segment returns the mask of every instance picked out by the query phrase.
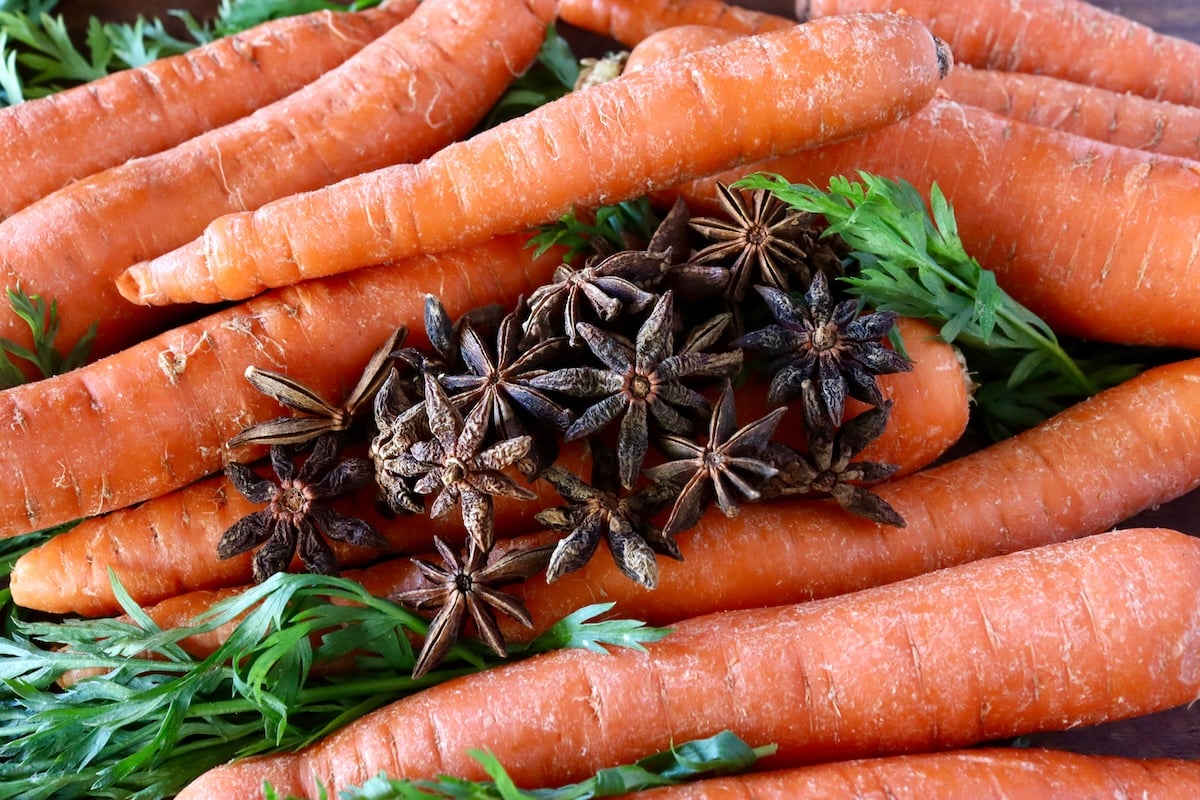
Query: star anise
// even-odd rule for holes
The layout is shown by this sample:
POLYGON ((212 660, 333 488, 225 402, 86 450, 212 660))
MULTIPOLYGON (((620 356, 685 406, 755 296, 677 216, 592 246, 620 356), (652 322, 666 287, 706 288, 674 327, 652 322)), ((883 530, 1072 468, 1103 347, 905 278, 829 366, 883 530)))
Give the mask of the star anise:
POLYGON ((823 273, 815 273, 803 300, 771 287, 755 286, 778 323, 743 335, 734 341, 734 345, 761 352, 774 358, 767 368, 774 374, 768 392, 768 403, 782 405, 800 397, 807 391, 815 391, 826 427, 840 424, 847 395, 875 406, 883 401, 876 379, 877 375, 911 370, 911 364, 905 357, 885 346, 882 341, 892 329, 896 316, 893 312, 878 311, 860 316, 856 300, 848 299, 835 304, 829 283, 823 273))
POLYGON ((618 439, 618 456, 621 485, 628 489, 633 487, 649 446, 649 422, 652 417, 667 432, 690 435, 696 425, 676 407, 706 413, 711 406, 701 393, 681 382, 684 378, 730 376, 740 368, 742 360, 741 350, 710 354, 689 349, 675 354, 672 330, 673 295, 667 291, 660 297, 639 330, 634 344, 616 333, 609 333, 587 323, 579 323, 579 332, 594 355, 604 364, 604 368, 568 367, 536 377, 530 381, 535 386, 579 397, 604 397, 585 409, 566 430, 565 439, 571 441, 596 434, 622 415, 618 439))
POLYGON ((691 227, 713 242, 695 253, 691 261, 700 264, 719 262, 725 264, 730 276, 724 292, 732 300, 742 300, 751 284, 764 284, 783 291, 789 288, 789 273, 798 273, 803 281, 808 279, 808 267, 805 261, 806 253, 799 242, 812 237, 807 215, 789 206, 767 190, 755 190, 749 193, 749 199, 719 180, 716 184, 718 200, 726 218, 698 217, 691 220, 691 227))
POLYGON ((534 476, 556 459, 558 435, 570 425, 571 416, 568 410, 528 382, 533 375, 541 374, 568 350, 567 339, 563 337, 542 340, 523 348, 521 322, 524 305, 519 300, 517 310, 505 316, 497 330, 495 348, 489 348, 471 324, 462 327, 459 344, 460 355, 468 372, 442 375, 441 382, 451 396, 452 402, 462 410, 483 404, 494 438, 509 439, 535 433, 530 457, 521 463, 522 471, 534 476))
POLYGON ((422 495, 437 493, 429 513, 434 518, 444 515, 456 504, 460 506, 463 521, 467 531, 481 549, 489 550, 493 541, 493 495, 501 495, 521 499, 534 499, 535 493, 518 485, 501 471, 526 455, 532 445, 529 435, 502 440, 483 449, 487 408, 476 405, 465 418, 453 404, 436 378, 425 373, 425 417, 434 438, 417 442, 399 455, 393 466, 403 477, 418 478, 412 490, 422 495))
POLYGON ((581 568, 592 558, 601 540, 605 540, 616 565, 630 579, 649 588, 656 587, 658 574, 655 552, 659 552, 677 559, 681 557, 675 542, 649 520, 652 515, 666 506, 675 491, 671 488, 654 483, 631 493, 621 491, 616 474, 616 463, 611 450, 597 447, 594 455, 591 485, 564 467, 553 466, 542 475, 570 504, 543 510, 535 517, 544 526, 569 533, 556 545, 547 568, 547 581, 555 581, 564 574, 581 568))
POLYGON ((285 375, 251 366, 245 372, 246 379, 257 389, 290 409, 300 412, 303 416, 283 417, 249 426, 227 441, 230 449, 250 445, 304 444, 326 433, 342 433, 350 428, 362 408, 370 401, 387 376, 392 356, 407 335, 407 328, 399 327, 372 355, 355 386, 340 406, 329 402, 301 383, 285 375))
POLYGON ((336 558, 324 537, 367 547, 387 548, 387 540, 369 523, 342 514, 321 502, 370 484, 373 472, 370 461, 353 458, 339 461, 340 447, 334 435, 324 435, 317 439, 310 454, 297 471, 295 460, 296 449, 283 445, 271 446, 270 459, 276 481, 260 478, 249 466, 234 462, 227 465, 226 474, 240 493, 253 503, 266 503, 268 507, 245 516, 225 531, 217 545, 217 555, 224 560, 259 546, 252 563, 254 581, 261 582, 274 573, 286 570, 297 550, 304 567, 312 573, 335 575, 339 572, 336 558))
POLYGON ((443 562, 442 567, 424 559, 412 560, 432 586, 395 593, 390 599, 419 611, 437 608, 412 673, 413 678, 420 678, 441 660, 458 638, 469 614, 483 642, 500 657, 506 657, 507 650, 493 611, 501 611, 527 627, 532 627, 532 620, 522 601, 514 595, 496 590, 497 586, 524 580, 543 568, 550 553, 550 546, 527 549, 514 549, 488 562, 490 555, 470 539, 467 544, 465 558, 461 558, 441 539, 435 537, 434 544, 443 562))
POLYGON ((688 438, 670 435, 660 438, 658 448, 672 460, 647 470, 647 476, 656 481, 674 486, 678 491, 677 499, 663 529, 668 536, 696 525, 713 494, 719 507, 728 517, 738 513, 737 495, 752 502, 760 498, 759 486, 779 472, 763 454, 786 408, 777 408, 758 420, 736 430, 733 384, 727 381, 711 416, 707 442, 702 445, 688 438))
POLYGON ((458 371, 462 366, 459 349, 462 329, 470 324, 479 332, 489 332, 495 329, 504 313, 503 307, 496 303, 470 309, 457 320, 452 320, 441 301, 436 295, 426 294, 423 309, 423 323, 429 344, 428 348, 408 347, 397 350, 394 354, 419 374, 429 372, 439 376, 447 372, 458 371))
POLYGON ((398 371, 393 367, 375 395, 373 407, 377 432, 370 444, 369 454, 374 464, 376 482, 379 489, 376 502, 382 512, 388 514, 414 514, 423 511, 423 498, 414 490, 415 481, 400 472, 398 462, 418 442, 430 435, 423 401, 416 401, 407 391, 398 371))
MULTIPOLYGON (((853 460, 856 455, 884 431, 892 406, 890 400, 855 416, 837 428, 826 426, 821 419, 822 410, 814 407, 815 399, 807 403, 805 411, 809 453, 805 454, 774 442, 769 455, 779 468, 779 472, 763 489, 764 496, 771 497, 818 494, 831 496, 848 511, 883 524, 899 527, 906 526, 903 517, 881 497, 865 487, 889 477, 898 468, 894 465, 853 460)), ((805 396, 815 398, 815 392, 805 396)))

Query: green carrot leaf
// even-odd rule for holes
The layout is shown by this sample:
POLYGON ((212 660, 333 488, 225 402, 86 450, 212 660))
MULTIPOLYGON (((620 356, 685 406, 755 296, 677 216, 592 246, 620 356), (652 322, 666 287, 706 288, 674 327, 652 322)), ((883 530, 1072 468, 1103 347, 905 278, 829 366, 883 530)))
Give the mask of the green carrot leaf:
POLYGON ((565 617, 530 643, 527 648, 531 652, 541 652, 558 649, 579 648, 600 652, 606 650, 606 646, 616 646, 640 650, 644 650, 643 644, 660 640, 670 633, 670 629, 647 626, 642 621, 623 619, 597 619, 613 608, 614 602, 588 605, 565 617))
POLYGON ((10 307, 29 327, 34 345, 32 350, 5 338, 0 338, 0 388, 7 388, 26 382, 25 374, 12 361, 13 357, 31 363, 44 378, 66 372, 83 364, 87 360, 97 329, 95 322, 64 357, 55 349, 55 342, 60 326, 60 320, 56 300, 47 304, 40 295, 29 295, 18 286, 7 290, 10 307))

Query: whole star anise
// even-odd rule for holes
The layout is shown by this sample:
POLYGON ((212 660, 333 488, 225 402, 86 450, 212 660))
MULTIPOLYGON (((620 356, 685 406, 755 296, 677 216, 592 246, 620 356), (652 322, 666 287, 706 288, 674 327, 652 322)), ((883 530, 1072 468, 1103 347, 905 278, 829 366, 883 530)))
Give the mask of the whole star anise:
POLYGON ((441 539, 435 537, 434 544, 443 562, 440 566, 424 559, 412 560, 431 585, 394 594, 391 600, 419 611, 437 608, 412 672, 413 678, 420 678, 441 660, 458 638, 469 614, 482 641, 499 657, 506 657, 507 649, 493 612, 501 611, 527 627, 532 627, 532 620, 520 597, 496 590, 497 586, 524 580, 544 568, 550 553, 550 546, 526 549, 514 549, 492 558, 471 539, 467 543, 465 557, 460 557, 441 539))
POLYGON ((878 311, 860 316, 856 300, 850 299, 835 304, 829 283, 823 273, 816 273, 803 300, 771 287, 755 286, 778 323, 744 334, 734 341, 734 345, 761 352, 773 358, 768 368, 773 374, 767 401, 774 405, 783 405, 802 396, 806 391, 815 393, 826 427, 837 426, 842 418, 847 395, 877 407, 883 400, 875 376, 911 370, 911 363, 903 356, 885 346, 883 340, 894 326, 896 315, 891 312, 878 311))
POLYGON ((420 495, 437 494, 428 514, 434 518, 444 515, 456 504, 460 506, 463 522, 468 532, 482 550, 490 550, 493 540, 493 495, 501 495, 521 499, 533 499, 535 494, 517 484, 501 471, 527 454, 531 445, 531 436, 523 436, 503 440, 483 448, 487 408, 476 405, 465 418, 453 404, 436 378, 425 373, 425 416, 434 438, 417 442, 398 455, 393 467, 403 477, 418 478, 412 489, 420 495))
POLYGON ((621 415, 617 450, 621 485, 628 489, 633 487, 649 446, 649 420, 653 420, 668 432, 690 434, 696 425, 678 409, 708 412, 710 405, 701 393, 683 383, 684 378, 730 376, 740 368, 743 359, 740 349, 716 354, 690 349, 675 353, 672 329, 673 296, 669 291, 660 296, 638 332, 634 344, 616 333, 609 333, 586 323, 579 323, 579 332, 594 355, 603 363, 604 367, 568 367, 541 375, 530 381, 535 386, 578 397, 604 396, 585 409, 566 430, 565 439, 571 441, 596 434, 621 415))
POLYGON ((707 442, 700 444, 688 438, 668 435, 658 440, 659 449, 672 460, 651 468, 646 473, 651 479, 672 486, 678 490, 677 498, 664 528, 665 535, 673 535, 697 524, 709 500, 714 494, 719 508, 728 516, 736 516, 738 509, 737 495, 751 502, 760 498, 759 487, 778 472, 764 454, 768 443, 787 408, 778 408, 752 423, 736 430, 733 384, 727 381, 711 416, 707 442))
POLYGON ((598 447, 594 453, 592 479, 590 484, 564 467, 552 466, 541 477, 551 483, 568 504, 543 510, 535 516, 542 525, 568 533, 556 546, 547 567, 547 580, 552 581, 585 565, 593 556, 602 540, 606 541, 614 561, 623 574, 643 586, 654 588, 657 584, 658 572, 655 553, 662 553, 676 559, 680 558, 679 550, 672 539, 649 520, 654 514, 665 507, 675 492, 672 488, 654 483, 631 493, 621 491, 616 472, 616 463, 611 450, 598 447))
POLYGON ((285 571, 297 551, 305 568, 314 573, 334 575, 339 573, 337 560, 324 537, 380 549, 388 547, 387 541, 370 523, 343 515, 322 502, 346 492, 357 490, 369 484, 373 474, 371 463, 363 459, 339 460, 340 448, 335 435, 327 434, 317 439, 310 454, 298 471, 295 463, 296 449, 282 444, 270 448, 270 458, 276 481, 260 478, 249 466, 234 462, 227 465, 226 474, 241 494, 253 503, 266 503, 268 507, 245 516, 225 531, 217 546, 218 558, 229 558, 259 546, 252 561, 253 579, 258 583, 277 572, 285 571))

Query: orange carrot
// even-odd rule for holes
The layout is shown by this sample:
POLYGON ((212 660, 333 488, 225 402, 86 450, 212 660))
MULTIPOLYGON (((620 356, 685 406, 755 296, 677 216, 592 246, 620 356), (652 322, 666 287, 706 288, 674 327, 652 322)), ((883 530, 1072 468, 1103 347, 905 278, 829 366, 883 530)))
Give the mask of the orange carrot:
MULTIPOLYGON (((58 299, 63 316, 62 339, 72 342, 91 322, 100 321, 94 354, 105 355, 145 337, 162 318, 122 300, 112 282, 131 263, 169 251, 197 236, 211 219, 386 165, 419 159, 470 132, 520 71, 534 60, 553 10, 551 0, 502 0, 481 4, 465 0, 427 0, 409 17, 340 65, 296 92, 241 119, 152 156, 134 160, 69 185, 0 223, 0 239, 7 243, 0 257, 0 281, 58 299)), ((27 343, 29 332, 13 314, 0 323, 0 335, 27 343)))
POLYGON ((0 161, 0 220, 64 185, 136 157, 150 155, 242 117, 293 92, 327 72, 412 13, 417 0, 391 0, 378 7, 357 12, 322 11, 278 19, 198 47, 194 50, 110 75, 87 84, 0 110, 0 138, 5 144, 5 158, 0 161))
POLYGON ((560 20, 583 30, 613 39, 627 47, 633 47, 656 31, 678 26, 693 25, 713 26, 739 34, 755 34, 794 26, 796 20, 740 6, 727 4, 718 0, 583 0, 558 0, 558 15, 560 20))
POLYGON ((654 32, 644 38, 632 48, 625 62, 624 71, 630 73, 654 64, 708 47, 732 41, 740 36, 738 33, 709 25, 678 25, 654 32))
POLYGON ((1063 751, 997 747, 863 759, 718 778, 634 793, 635 800, 794 800, 927 800, 931 798, 969 797, 978 800, 1092 800, 1096 798, 1152 797, 1158 800, 1192 800, 1200 795, 1200 764, 1182 759, 1140 759, 1109 756, 1093 756, 1063 751))
POLYGON ((614 202, 750 160, 839 139, 892 122, 927 104, 948 64, 948 54, 919 22, 895 15, 849 15, 742 39, 581 90, 442 150, 419 164, 391 167, 213 221, 200 239, 126 271, 118 282, 122 294, 133 301, 156 304, 246 297, 268 287, 339 272, 417 252, 435 252, 556 219, 571 209, 614 202))
POLYGON ((1117 145, 1200 161, 1200 108, 1171 103, 1079 84, 1049 76, 973 68, 962 64, 956 65, 939 88, 950 100, 983 108, 1018 121, 1057 129, 1117 145))
POLYGON ((0 538, 118 509, 165 493, 222 469, 222 444, 248 424, 278 417, 281 411, 275 401, 253 388, 242 376, 248 365, 287 374, 323 397, 344 397, 375 349, 401 324, 408 326, 412 344, 422 343, 423 293, 436 291, 451 314, 493 302, 509 302, 548 280, 562 252, 533 259, 523 234, 500 238, 473 249, 415 259, 280 291, 215 313, 72 372, 0 392, 0 418, 6 420, 0 438, 0 468, 12 490, 0 494, 0 538))
MULTIPOLYGON (((109 571, 115 574, 130 597, 142 605, 153 604, 181 594, 247 584, 252 580, 251 552, 223 560, 217 557, 217 545, 224 531, 237 520, 262 508, 246 500, 224 476, 215 476, 132 507, 85 521, 19 557, 9 579, 14 602, 25 608, 93 617, 118 613, 120 609, 112 587, 109 571)), ((370 522, 390 543, 384 552, 330 540, 331 547, 343 567, 360 565, 391 555, 430 551, 434 535, 458 545, 466 534, 458 515, 384 517, 374 508, 373 488, 335 501, 332 506, 343 514, 370 522)), ((550 484, 539 481, 527 486, 538 494, 534 501, 497 497, 494 504, 494 523, 501 536, 515 536, 535 529, 534 513, 561 500, 550 484)), ((559 463, 574 471, 586 470, 587 454, 582 445, 566 445, 560 453, 559 463)), ((511 476, 523 486, 526 481, 514 472, 511 476)), ((300 571, 299 561, 293 561, 293 570, 300 571)))
POLYGON ((796 0, 797 18, 805 19, 863 11, 903 11, 928 24, 935 35, 947 40, 957 60, 977 67, 1044 74, 1099 87, 1187 105, 1200 105, 1200 44, 1159 33, 1128 18, 1080 0, 991 0, 967 4, 956 0, 796 0))
POLYGON ((830 600, 709 615, 679 624, 666 639, 647 645, 646 652, 562 650, 443 683, 383 707, 300 752, 248 759, 211 770, 183 790, 177 799, 254 797, 267 780, 279 794, 315 797, 319 781, 332 794, 384 772, 394 776, 423 777, 447 774, 476 779, 487 777, 468 751, 485 749, 498 759, 519 787, 564 784, 681 742, 730 730, 752 745, 775 743, 778 752, 758 762, 766 768, 867 756, 955 748, 1004 737, 1138 716, 1190 702, 1200 691, 1195 655, 1200 639, 1200 539, 1159 528, 1105 534, 964 565, 830 600))
POLYGON ((1045 320, 1059 334, 1119 343, 1200 348, 1200 316, 1187 310, 1200 307, 1200 167, 1196 162, 1115 146, 1067 133, 1010 120, 976 107, 937 98, 919 112, 891 126, 852 140, 800 153, 701 181, 679 190, 691 204, 702 207, 715 196, 715 180, 732 181, 749 171, 777 172, 793 182, 826 185, 831 175, 857 176, 859 170, 908 181, 925 193, 935 181, 952 203, 965 249, 995 275, 1003 288, 1045 320))

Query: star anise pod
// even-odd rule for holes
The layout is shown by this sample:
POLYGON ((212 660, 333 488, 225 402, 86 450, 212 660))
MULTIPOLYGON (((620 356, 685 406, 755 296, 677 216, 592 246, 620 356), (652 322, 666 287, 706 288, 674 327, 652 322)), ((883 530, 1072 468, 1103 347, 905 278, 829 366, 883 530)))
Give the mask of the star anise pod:
POLYGON ((423 512, 423 499, 415 490, 415 481, 399 471, 399 461, 417 443, 430 435, 423 401, 417 401, 407 392, 398 371, 393 367, 375 395, 373 407, 377 432, 370 444, 369 454, 374 464, 376 482, 379 490, 375 503, 384 514, 413 514, 423 512))
POLYGON ((569 504, 546 509, 535 515, 538 521, 549 528, 569 533, 556 545, 547 568, 547 580, 552 581, 585 565, 595 553, 601 540, 605 540, 616 565, 630 579, 649 588, 657 586, 658 573, 655 553, 659 552, 677 559, 682 558, 674 541, 649 520, 654 514, 665 507, 675 492, 672 488, 654 483, 631 493, 621 491, 616 472, 616 463, 611 450, 597 447, 593 460, 592 484, 561 466, 552 466, 542 475, 569 504))
POLYGON ((732 383, 726 381, 722 394, 711 415, 707 442, 702 445, 688 438, 670 435, 662 437, 658 442, 659 449, 672 460, 649 469, 646 474, 653 480, 674 486, 679 493, 663 530, 668 536, 696 525, 714 494, 718 506, 727 517, 738 513, 738 495, 752 502, 760 498, 759 486, 779 472, 763 454, 786 408, 777 408, 756 421, 737 430, 732 383))
POLYGON ((408 347, 397 350, 394 354, 419 374, 429 372, 439 376, 447 372, 454 372, 461 369, 459 346, 462 328, 472 324, 478 332, 489 332, 495 329, 504 313, 503 307, 498 304, 491 304, 470 309, 457 320, 452 320, 441 301, 436 295, 426 294, 423 309, 423 323, 429 344, 428 348, 408 347))
POLYGON ((334 435, 324 435, 316 440, 311 453, 297 471, 295 448, 283 445, 272 446, 269 454, 276 481, 260 478, 248 465, 232 462, 226 466, 226 474, 240 493, 253 503, 266 503, 268 507, 245 516, 225 531, 217 545, 217 554, 223 560, 259 546, 252 563, 254 581, 260 582, 276 572, 285 571, 297 551, 305 568, 313 573, 335 575, 339 572, 337 560, 324 537, 363 546, 382 549, 388 546, 387 540, 367 522, 341 514, 322 502, 370 484, 373 473, 371 463, 363 459, 339 460, 340 447, 334 435))
POLYGON ((514 549, 489 561, 489 553, 483 550, 472 540, 467 542, 465 558, 461 558, 440 538, 435 537, 434 544, 444 564, 440 566, 424 559, 412 560, 432 586, 395 593, 391 600, 419 611, 437 608, 412 673, 413 678, 420 678, 441 660, 458 638, 468 615, 484 643, 500 657, 506 657, 507 651, 493 611, 501 611, 527 627, 532 627, 532 620, 522 601, 514 595, 496 590, 497 586, 524 580, 543 568, 550 553, 550 546, 527 549, 514 549))
POLYGON ((808 267, 805 261, 806 253, 799 242, 812 237, 807 218, 803 212, 793 209, 768 190, 752 190, 748 199, 724 183, 717 181, 718 200, 726 218, 698 217, 691 220, 691 227, 713 242, 694 254, 692 263, 705 264, 715 262, 725 264, 730 276, 724 292, 732 300, 742 300, 751 284, 764 284, 783 291, 789 288, 789 273, 798 273, 803 281, 808 279, 808 267))
POLYGON ((364 406, 369 403, 387 375, 393 353, 407 335, 407 328, 399 327, 372 355, 355 386, 341 405, 330 403, 309 388, 285 375, 251 366, 245 371, 245 377, 254 387, 303 416, 283 417, 249 426, 230 439, 226 445, 230 449, 248 445, 300 444, 309 442, 326 433, 342 433, 348 430, 364 406))
POLYGON ((884 431, 891 409, 890 400, 855 416, 836 428, 824 425, 821 409, 814 407, 816 400, 809 400, 805 410, 809 452, 805 454, 774 442, 769 455, 779 468, 779 473, 767 483, 763 491, 764 496, 773 497, 817 494, 831 496, 848 511, 883 524, 899 527, 906 526, 903 517, 881 497, 865 487, 889 477, 898 468, 894 465, 853 460, 856 455, 884 431))
POLYGON ((459 504, 465 528, 481 549, 489 550, 493 541, 493 496, 500 495, 521 499, 532 499, 537 495, 519 485, 501 471, 526 455, 532 443, 528 435, 502 440, 483 449, 487 408, 476 405, 465 418, 450 400, 436 378, 425 373, 425 417, 434 438, 417 442, 399 455, 394 464, 396 471, 404 477, 418 478, 412 489, 420 495, 437 494, 428 514, 435 518, 444 515, 455 505, 459 504))
POLYGON ((778 323, 743 335, 734 341, 734 345, 761 352, 774 358, 767 368, 774 374, 768 392, 768 402, 774 405, 784 405, 810 391, 816 394, 826 427, 835 426, 841 422, 847 395, 877 407, 883 400, 875 376, 911 370, 911 364, 906 358, 882 344, 897 319, 895 313, 882 311, 859 315, 857 301, 849 299, 835 304, 829 283, 823 273, 815 273, 803 300, 771 287, 755 286, 778 323))
POLYGON ((528 378, 545 372, 545 367, 552 365, 569 349, 565 336, 546 339, 522 348, 521 318, 525 306, 519 300, 517 309, 504 317, 498 329, 494 348, 490 348, 470 324, 462 327, 459 344, 460 355, 468 372, 443 375, 440 381, 450 394, 452 402, 462 410, 483 404, 493 437, 500 440, 535 434, 530 456, 521 462, 523 472, 534 476, 556 459, 558 438, 571 422, 570 411, 530 384, 528 378))
POLYGON ((604 396, 585 409, 566 430, 565 439, 571 441, 596 434, 622 415, 618 439, 618 456, 621 485, 628 489, 633 487, 649 446, 649 423, 651 418, 666 431, 682 435, 691 433, 696 425, 678 409, 687 409, 707 413, 711 405, 702 394, 682 382, 684 378, 730 376, 740 368, 743 359, 740 349, 718 354, 689 349, 675 354, 672 330, 673 295, 668 291, 660 297, 639 330, 634 343, 615 333, 609 333, 586 323, 579 323, 580 335, 604 367, 568 367, 531 379, 532 385, 578 397, 604 396))

